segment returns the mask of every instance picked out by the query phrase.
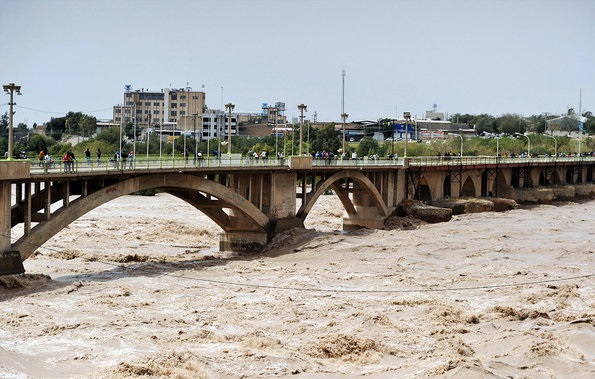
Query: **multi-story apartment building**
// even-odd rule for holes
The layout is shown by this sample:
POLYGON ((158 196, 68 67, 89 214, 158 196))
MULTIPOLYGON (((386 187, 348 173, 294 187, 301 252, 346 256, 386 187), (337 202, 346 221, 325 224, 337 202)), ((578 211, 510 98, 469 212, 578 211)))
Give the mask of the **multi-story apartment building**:
POLYGON ((205 107, 205 93, 194 91, 189 87, 186 88, 176 89, 165 88, 158 92, 145 91, 144 89, 132 91, 128 89, 124 94, 124 101, 122 105, 117 105, 113 107, 113 122, 120 123, 136 122, 138 126, 163 125, 167 123, 177 123, 182 117, 197 114, 201 115, 205 107))

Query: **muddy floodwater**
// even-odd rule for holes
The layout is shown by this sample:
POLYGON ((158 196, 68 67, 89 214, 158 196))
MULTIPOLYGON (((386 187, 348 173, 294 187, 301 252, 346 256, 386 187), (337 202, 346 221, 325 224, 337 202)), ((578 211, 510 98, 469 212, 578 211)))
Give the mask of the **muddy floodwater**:
POLYGON ((322 196, 307 220, 307 230, 292 230, 277 237, 262 254, 242 257, 217 252, 219 227, 196 209, 165 193, 152 197, 124 196, 88 213, 39 248, 36 254, 25 262, 26 276, 0 279, 0 378, 354 378, 595 378, 595 202, 545 205, 499 213, 481 213, 456 216, 448 223, 424 224, 410 220, 396 220, 391 230, 364 230, 342 233, 342 206, 335 195, 322 196))

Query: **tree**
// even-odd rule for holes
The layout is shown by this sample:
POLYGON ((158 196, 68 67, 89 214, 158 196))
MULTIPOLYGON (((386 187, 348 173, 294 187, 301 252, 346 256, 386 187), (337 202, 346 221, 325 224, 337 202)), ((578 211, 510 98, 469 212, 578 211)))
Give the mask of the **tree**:
POLYGON ((527 124, 525 120, 519 115, 513 114, 505 114, 495 120, 496 128, 495 132, 508 134, 512 135, 515 133, 524 133, 527 128, 527 124))
POLYGON ((449 120, 453 123, 457 123, 468 124, 472 122, 475 116, 468 114, 463 114, 457 113, 455 114, 450 116, 449 120))
POLYGON ((66 129, 66 117, 61 117, 59 118, 52 118, 46 125, 46 135, 56 140, 61 139, 62 135, 66 129))
POLYGON ((359 156, 367 156, 373 154, 377 154, 382 155, 380 147, 377 141, 371 137, 366 136, 361 139, 357 147, 356 151, 359 156))
POLYGON ((471 124, 474 125, 478 133, 487 132, 492 133, 496 133, 498 132, 496 123, 496 119, 492 116, 487 114, 481 114, 473 117, 470 121, 471 124))
POLYGON ((335 123, 330 123, 321 128, 315 128, 311 129, 311 140, 312 152, 321 151, 328 151, 337 152, 340 147, 342 143, 339 139, 339 132, 335 128, 335 123))

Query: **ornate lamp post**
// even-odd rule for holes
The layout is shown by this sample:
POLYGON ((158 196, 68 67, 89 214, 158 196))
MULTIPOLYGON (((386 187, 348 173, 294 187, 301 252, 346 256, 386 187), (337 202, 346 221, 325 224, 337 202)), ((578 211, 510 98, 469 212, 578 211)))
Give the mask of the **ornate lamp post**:
POLYGON ((6 93, 10 95, 9 110, 9 124, 8 147, 8 158, 9 160, 13 159, 13 116, 14 114, 13 109, 13 105, 17 105, 16 104, 13 97, 15 90, 18 95, 22 95, 20 91, 21 87, 20 85, 15 85, 15 83, 11 83, 7 85, 3 85, 3 88, 6 93))
POLYGON ((302 153, 302 139, 303 133, 302 135, 303 122, 304 114, 303 116, 304 111, 307 111, 307 106, 303 104, 299 104, 298 107, 301 113, 300 116, 300 127, 299 140, 300 138, 299 147, 299 154, 301 157, 302 153))
POLYGON ((231 141, 231 122, 232 116, 231 112, 235 107, 235 105, 231 103, 227 103, 225 106, 229 113, 228 120, 228 147, 227 151, 228 155, 231 154, 231 148, 232 150, 231 141))

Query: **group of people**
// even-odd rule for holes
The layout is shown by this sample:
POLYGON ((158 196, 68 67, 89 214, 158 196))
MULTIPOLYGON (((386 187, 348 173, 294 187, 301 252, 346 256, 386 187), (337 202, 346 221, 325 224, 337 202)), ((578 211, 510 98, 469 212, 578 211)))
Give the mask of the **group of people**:
MULTIPOLYGON (((130 150, 130 153, 121 153, 118 150, 114 155, 113 162, 115 168, 121 167, 122 168, 126 168, 126 162, 129 161, 129 168, 134 168, 134 152, 130 150)), ((77 160, 73 151, 70 148, 63 156, 61 160, 64 173, 71 173, 76 171, 76 164, 77 160)), ((39 159, 39 166, 44 168, 45 172, 55 164, 54 160, 46 149, 42 149, 39 153, 38 157, 39 159)), ((87 165, 92 165, 93 163, 91 156, 91 152, 89 148, 84 151, 87 165)), ((102 152, 100 148, 98 148, 95 153, 96 157, 96 165, 101 163, 102 152)))
POLYGON ((75 163, 76 159, 74 154, 72 150, 70 148, 67 153, 63 156, 62 160, 65 174, 66 173, 70 173, 75 172, 75 163))
POLYGON ((134 168, 134 151, 130 151, 129 153, 123 152, 121 154, 119 150, 115 152, 115 153, 112 160, 112 165, 113 163, 114 168, 119 168, 124 169, 127 165, 127 160, 129 163, 128 169, 129 168, 131 169, 134 168))

